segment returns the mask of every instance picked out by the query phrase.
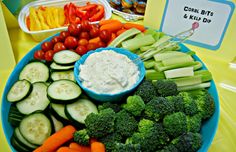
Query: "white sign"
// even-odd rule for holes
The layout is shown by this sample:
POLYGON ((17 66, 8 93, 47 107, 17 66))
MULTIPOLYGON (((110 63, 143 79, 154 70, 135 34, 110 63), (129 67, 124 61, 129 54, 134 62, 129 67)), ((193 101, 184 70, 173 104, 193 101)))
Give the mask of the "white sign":
POLYGON ((161 31, 162 31, 170 35, 174 35, 178 33, 186 30, 190 28, 193 22, 199 22, 199 28, 195 32, 193 36, 189 38, 186 42, 191 44, 210 49, 215 50, 219 48, 220 46, 234 10, 234 3, 228 1, 220 0, 167 0, 166 6, 161 27, 161 31))

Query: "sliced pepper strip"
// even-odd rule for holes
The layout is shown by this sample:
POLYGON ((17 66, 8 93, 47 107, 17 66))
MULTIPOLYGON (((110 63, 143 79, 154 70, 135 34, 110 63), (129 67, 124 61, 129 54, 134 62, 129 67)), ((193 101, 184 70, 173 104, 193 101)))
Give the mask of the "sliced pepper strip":
POLYGON ((100 20, 104 17, 104 13, 105 11, 103 5, 97 4, 97 13, 91 17, 89 19, 90 22, 92 22, 100 20))
POLYGON ((70 23, 79 24, 80 22, 80 18, 76 16, 76 8, 75 4, 71 3, 70 2, 69 9, 69 19, 70 23))

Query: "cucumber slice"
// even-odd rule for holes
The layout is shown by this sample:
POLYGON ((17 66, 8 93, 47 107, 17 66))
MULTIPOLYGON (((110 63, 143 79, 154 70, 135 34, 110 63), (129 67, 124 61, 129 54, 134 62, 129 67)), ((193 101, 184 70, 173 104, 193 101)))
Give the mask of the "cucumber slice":
POLYGON ((52 109, 56 114, 64 119, 69 120, 65 113, 65 105, 63 104, 59 104, 51 103, 51 107, 52 109))
POLYGON ((21 80, 25 79, 31 82, 31 83, 38 82, 46 82, 48 80, 49 76, 49 70, 47 66, 41 62, 32 62, 28 64, 24 67, 19 76, 20 81, 21 80))
POLYGON ((74 74, 73 70, 68 70, 70 71, 66 71, 52 72, 51 75, 51 79, 54 81, 63 79, 67 79, 73 81, 75 81, 74 74))
POLYGON ((45 83, 41 82, 38 82, 33 84, 33 89, 29 96, 23 100, 19 102, 16 103, 16 106, 19 111, 23 114, 29 114, 39 110, 43 110, 42 111, 46 109, 50 102, 48 98, 47 97, 47 85, 45 83))
POLYGON ((87 116, 91 113, 98 113, 98 111, 96 105, 94 103, 87 99, 79 99, 79 100, 71 104, 67 104, 65 110, 65 114, 66 112, 67 117, 73 121, 76 121, 83 124, 86 122, 84 122, 87 116))
POLYGON ((76 61, 80 59, 80 55, 79 55, 76 53, 72 51, 68 50, 63 50, 65 51, 56 52, 58 53, 54 54, 53 58, 54 62, 60 65, 71 65, 75 63, 76 61))
POLYGON ((12 146, 18 151, 21 152, 30 152, 33 150, 26 149, 28 148, 22 147, 24 146, 17 142, 17 141, 13 135, 11 138, 11 142, 10 140, 12 146))
POLYGON ((50 65, 50 68, 54 71, 59 71, 70 70, 74 68, 74 65, 67 66, 59 65, 54 62, 50 65))
POLYGON ((58 120, 52 115, 50 115, 51 119, 52 119, 54 131, 56 132, 63 128, 63 123, 58 120))
POLYGON ((44 141, 50 136, 52 131, 52 127, 50 121, 44 114, 40 113, 34 113, 24 118, 21 122, 19 128, 20 132, 24 138, 28 141, 33 144, 39 145, 43 144, 44 141))
POLYGON ((38 147, 37 145, 32 144, 25 139, 22 135, 19 130, 19 128, 15 128, 13 135, 18 143, 23 146, 27 148, 28 149, 32 150, 38 147))
POLYGON ((50 99, 52 102, 65 104, 73 102, 79 97, 82 91, 81 90, 79 86, 74 82, 70 80, 57 80, 50 84, 47 90, 47 94, 50 99))
POLYGON ((25 116, 24 114, 20 113, 15 104, 11 104, 11 105, 8 116, 8 122, 14 127, 20 126, 19 125, 21 121, 25 116))
POLYGON ((32 86, 30 82, 26 80, 20 80, 15 83, 13 85, 7 95, 7 100, 10 102, 16 102, 21 100, 25 98, 30 94, 32 90, 32 86))

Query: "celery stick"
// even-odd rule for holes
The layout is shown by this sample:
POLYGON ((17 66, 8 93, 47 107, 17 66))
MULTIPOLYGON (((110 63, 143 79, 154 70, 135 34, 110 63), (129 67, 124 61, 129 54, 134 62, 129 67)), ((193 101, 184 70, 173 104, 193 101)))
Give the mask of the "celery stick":
POLYGON ((141 32, 140 30, 139 32, 139 30, 135 28, 132 28, 124 32, 114 39, 109 45, 111 47, 116 47, 120 45, 122 41, 123 41, 141 32))
POLYGON ((144 62, 144 65, 146 69, 149 69, 154 67, 155 61, 153 60, 148 60, 144 62))
POLYGON ((187 52, 185 53, 192 56, 196 54, 194 51, 189 51, 187 52))
POLYGON ((175 51, 167 51, 167 52, 155 54, 154 57, 155 61, 162 61, 162 60, 174 57, 184 56, 188 55, 186 53, 175 51))
POLYGON ((192 65, 197 64, 193 61, 191 62, 182 63, 178 64, 175 64, 167 66, 165 66, 160 62, 156 62, 154 66, 154 69, 158 71, 164 71, 177 68, 185 67, 194 66, 192 65))
POLYGON ((150 49, 154 49, 154 46, 153 48, 150 44, 150 46, 146 46, 140 47, 140 49, 143 53, 144 52, 150 49))
POLYGON ((151 46, 157 47, 161 45, 159 44, 162 44, 167 41, 171 39, 171 37, 166 35, 162 37, 151 46))
POLYGON ((146 75, 145 76, 147 80, 154 80, 165 79, 165 76, 163 72, 161 72, 151 69, 147 70, 146 71, 146 75))
POLYGON ((138 34, 133 38, 139 38, 144 36, 144 33, 140 33, 138 34))
POLYGON ((212 80, 212 74, 207 70, 198 70, 200 71, 195 71, 194 74, 196 76, 201 76, 202 83, 203 82, 204 82, 212 80))
POLYGON ((184 64, 185 63, 194 61, 192 57, 189 55, 184 56, 174 57, 162 60, 163 65, 166 66, 172 65, 175 64, 184 64))
POLYGON ((171 79, 172 80, 175 82, 178 87, 186 86, 199 84, 202 83, 202 79, 200 75, 196 76, 192 76, 179 78, 171 79))
POLYGON ((180 68, 164 71, 164 73, 166 78, 174 78, 183 77, 190 76, 194 76, 194 74, 193 67, 183 67, 185 68, 180 68))
POLYGON ((202 63, 199 61, 195 61, 195 64, 193 66, 194 70, 197 70, 201 68, 202 67, 202 63))
POLYGON ((140 47, 153 44, 155 42, 154 38, 150 35, 146 35, 144 36, 139 38, 135 38, 122 42, 122 47, 128 50, 132 50, 130 51, 135 50, 140 48, 140 47))
POLYGON ((193 85, 185 86, 181 87, 177 87, 178 91, 186 91, 200 89, 206 88, 210 87, 211 83, 209 82, 205 83, 204 83, 193 85))

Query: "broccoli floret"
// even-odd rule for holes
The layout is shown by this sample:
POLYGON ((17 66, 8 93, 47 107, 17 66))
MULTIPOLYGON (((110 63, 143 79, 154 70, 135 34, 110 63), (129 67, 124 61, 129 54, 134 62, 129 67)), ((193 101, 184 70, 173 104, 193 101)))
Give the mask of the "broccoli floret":
POLYGON ((105 109, 99 112, 98 114, 92 113, 87 116, 85 120, 85 124, 88 134, 90 137, 99 138, 107 135, 113 132, 114 132, 115 126, 115 121, 116 115, 114 111, 110 108, 106 109, 105 109))
POLYGON ((190 132, 183 134, 172 141, 172 144, 181 152, 195 152, 201 147, 202 143, 202 139, 200 134, 199 133, 195 133, 190 132))
POLYGON ((156 97, 151 100, 151 101, 146 104, 144 113, 146 117, 153 120, 158 121, 164 117, 165 115, 170 114, 173 112, 174 112, 174 105, 173 103, 168 101, 166 98, 162 97, 156 97))
POLYGON ((177 95, 183 98, 184 104, 185 114, 188 115, 192 116, 196 114, 198 111, 198 107, 196 102, 195 101, 188 92, 181 92, 177 95))
POLYGON ((138 95, 142 98, 145 103, 149 102, 152 99, 157 95, 156 90, 153 84, 150 80, 144 80, 138 87, 134 94, 137 95, 138 95))
POLYGON ((178 150, 173 144, 169 144, 169 145, 164 147, 163 149, 156 151, 157 152, 178 152, 178 150))
POLYGON ((127 103, 122 105, 122 106, 125 110, 129 112, 135 116, 140 116, 142 112, 145 108, 145 104, 141 97, 137 95, 133 95, 135 96, 129 96, 127 99, 127 103))
POLYGON ((99 111, 109 108, 113 109, 115 113, 116 111, 116 113, 119 112, 121 110, 121 106, 117 104, 108 102, 106 102, 98 106, 98 111, 99 111))
POLYGON ((83 130, 76 131, 74 134, 74 141, 81 145, 88 146, 89 144, 89 140, 90 138, 88 134, 87 133, 86 129, 81 129, 83 130))
POLYGON ((169 139, 168 135, 165 133, 164 129, 161 124, 148 120, 147 120, 144 119, 139 122, 139 132, 135 132, 132 136, 126 140, 126 143, 139 144, 140 144, 142 152, 152 152, 163 147, 164 146, 168 143, 169 139))
POLYGON ((126 144, 120 143, 116 143, 115 145, 115 149, 111 152, 141 152, 141 148, 140 144, 130 144, 132 143, 126 144))
POLYGON ((182 112, 178 112, 168 115, 166 115, 163 120, 163 125, 168 135, 173 136, 171 137, 176 137, 186 132, 187 132, 187 122, 186 115, 182 112))
POLYGON ((201 114, 197 114, 193 116, 187 116, 187 131, 190 132, 199 132, 201 127, 201 123, 202 119, 201 114))
POLYGON ((207 119, 209 118, 214 114, 215 108, 214 100, 212 96, 206 91, 205 92, 204 90, 205 94, 199 95, 195 101, 197 105, 198 109, 199 110, 202 117, 202 119, 207 119))
POLYGON ((165 98, 170 102, 173 102, 175 110, 175 112, 185 112, 184 106, 184 102, 182 97, 180 96, 169 96, 165 98))
POLYGON ((115 146, 117 142, 121 142, 122 141, 122 137, 119 133, 115 132, 110 134, 109 134, 101 138, 99 138, 99 141, 103 143, 105 145, 106 149, 107 152, 109 152, 115 149, 115 146))
POLYGON ((138 123, 133 116, 132 116, 127 112, 124 110, 121 111, 116 114, 115 129, 116 131, 122 135, 122 137, 128 137, 132 135, 137 129, 138 127, 138 123))
POLYGON ((176 83, 170 80, 162 79, 164 80, 158 80, 154 83, 155 89, 156 87, 157 92, 159 95, 164 97, 169 96, 177 95, 178 93, 177 87, 176 83))

